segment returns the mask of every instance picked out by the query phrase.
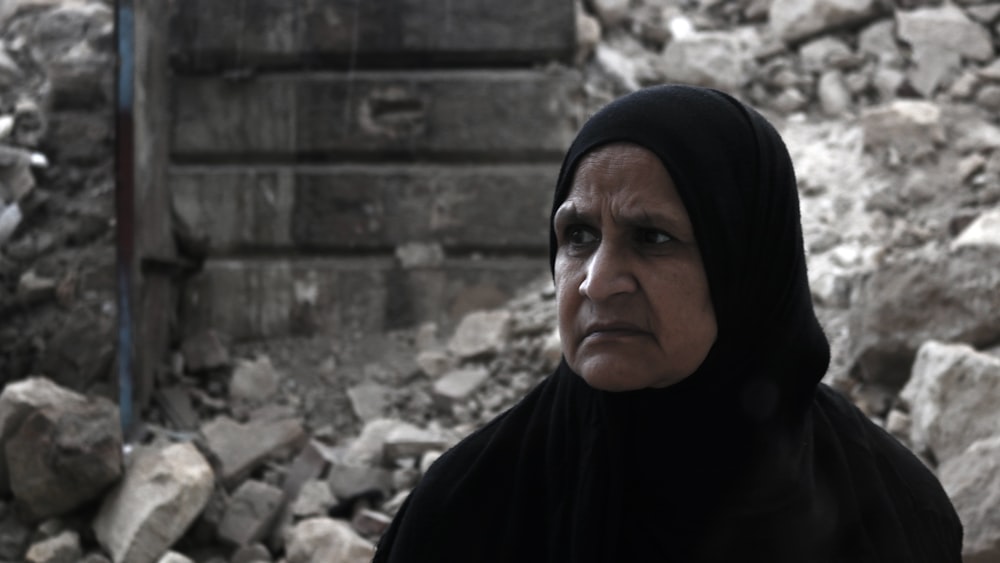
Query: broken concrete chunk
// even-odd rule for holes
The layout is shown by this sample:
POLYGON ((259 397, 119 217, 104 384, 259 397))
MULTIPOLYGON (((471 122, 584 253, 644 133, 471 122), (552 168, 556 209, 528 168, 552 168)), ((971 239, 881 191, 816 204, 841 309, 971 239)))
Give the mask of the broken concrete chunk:
POLYGON ((29 414, 4 443, 4 454, 7 461, 11 489, 18 503, 30 519, 40 519, 65 514, 87 502, 96 498, 120 477, 122 470, 122 437, 117 407, 106 399, 99 397, 83 402, 72 400, 44 407, 29 414))
POLYGON ((436 381, 433 386, 433 392, 436 398, 444 404, 465 401, 484 383, 488 380, 490 375, 487 366, 470 366, 451 371, 436 381))
POLYGON ((753 54, 760 40, 753 28, 748 27, 736 31, 720 32, 697 32, 681 38, 676 38, 667 44, 663 52, 662 63, 663 72, 673 81, 684 82, 728 90, 736 90, 744 86, 749 82, 754 61, 753 54))
POLYGON ((230 363, 229 351, 223 343, 221 336, 214 330, 205 330, 186 337, 182 343, 181 348, 186 369, 189 373, 195 373, 228 367, 230 363))
POLYGON ((447 449, 451 444, 447 438, 436 432, 422 429, 408 424, 401 424, 391 430, 386 436, 384 443, 384 458, 388 461, 394 461, 405 458, 418 458, 428 451, 447 449))
POLYGON ((264 538, 281 507, 283 496, 281 490, 264 482, 253 480, 247 480, 236 489, 230 498, 218 529, 219 538, 238 546, 245 546, 256 542, 264 538))
POLYGON ((971 346, 930 341, 921 346, 914 364, 911 378, 900 394, 911 406, 911 441, 917 449, 930 449, 939 462, 943 463, 959 455, 975 441, 1000 434, 1000 412, 996 409, 1000 401, 1000 359, 974 350, 971 346))
POLYGON ((476 311, 465 316, 457 327, 453 336, 448 345, 449 351, 458 358, 465 359, 482 356, 496 355, 502 348, 506 339, 510 318, 510 312, 502 310, 494 311, 476 311))
POLYGON ((1000 434, 990 438, 974 442, 964 452, 941 465, 939 472, 941 482, 955 508, 964 527, 963 542, 963 561, 991 561, 1000 560, 1000 513, 997 509, 1000 504, 1000 434))
POLYGON ((274 560, 269 550, 263 544, 257 543, 252 545, 239 548, 231 557, 229 563, 270 563, 274 560))
POLYGON ((177 552, 173 551, 169 551, 165 553, 158 559, 156 563, 194 563, 194 561, 186 556, 177 552))
POLYGON ((270 457, 302 444, 307 436, 300 420, 292 419, 273 421, 252 421, 245 424, 241 424, 226 416, 220 416, 202 426, 201 432, 205 438, 207 448, 218 461, 221 480, 228 484, 233 484, 246 475, 270 457))
POLYGON ((769 10, 769 24, 775 35, 788 42, 795 42, 832 29, 865 22, 876 16, 879 9, 878 3, 873 0, 773 0, 769 10))
POLYGON ((347 522, 330 518, 315 518, 302 521, 292 529, 287 540, 287 563, 319 563, 326 562, 349 563, 368 563, 374 555, 374 545, 357 534, 347 522))
POLYGON ((335 505, 337 501, 332 492, 329 484, 325 481, 317 479, 312 479, 303 484, 299 493, 291 506, 291 513, 295 518, 300 519, 326 515, 331 507, 335 505))
POLYGON ((392 390, 386 386, 374 383, 364 383, 347 389, 347 394, 351 403, 352 409, 359 420, 366 421, 377 419, 384 415, 384 411, 392 404, 392 390))
POLYGON ((38 542, 32 545, 25 556, 25 563, 77 563, 82 555, 79 535, 75 531, 67 530, 55 536, 38 542))
POLYGON ((339 502, 375 493, 384 497, 392 490, 392 473, 386 469, 379 467, 362 466, 345 464, 336 464, 331 466, 327 480, 329 490, 339 502))
POLYGON ((939 7, 929 7, 912 10, 896 10, 897 32, 900 38, 915 48, 921 46, 932 49, 950 51, 967 58, 980 61, 987 61, 993 58, 994 53, 990 33, 986 28, 967 17, 962 9, 952 4, 945 4, 939 7))
POLYGON ((1000 207, 991 210, 985 211, 963 230, 961 234, 951 243, 951 250, 956 250, 960 248, 974 246, 991 246, 1000 248, 1000 207))
POLYGON ((388 527, 392 519, 389 515, 383 513, 372 509, 363 508, 356 513, 351 519, 351 523, 354 529, 363 536, 368 537, 378 537, 382 535, 388 527))
POLYGON ((935 103, 916 100, 905 100, 899 99, 882 106, 868 108, 862 112, 862 123, 865 146, 871 148, 893 148, 904 158, 917 159, 933 152, 939 144, 947 140, 940 107, 935 103))
POLYGON ((261 355, 255 360, 238 360, 234 369, 229 389, 229 394, 231 398, 251 403, 257 403, 262 402, 272 397, 278 392, 282 378, 272 365, 269 356, 261 355))
POLYGON ((192 443, 179 443, 163 447, 137 450, 122 482, 105 498, 93 523, 93 528, 99 542, 111 555, 114 563, 154 563, 179 539, 207 504, 214 486, 214 474, 211 467, 192 443))

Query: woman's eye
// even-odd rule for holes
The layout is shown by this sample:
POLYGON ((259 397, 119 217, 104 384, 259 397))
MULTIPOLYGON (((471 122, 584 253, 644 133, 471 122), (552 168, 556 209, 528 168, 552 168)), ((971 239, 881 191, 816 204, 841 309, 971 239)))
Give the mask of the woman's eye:
POLYGON ((667 243, 674 240, 672 236, 662 231, 650 229, 645 229, 639 232, 639 238, 641 243, 655 245, 667 243))
POLYGON ((572 226, 567 229, 567 239, 570 244, 579 245, 588 244, 597 241, 597 237, 591 230, 581 226, 572 226))

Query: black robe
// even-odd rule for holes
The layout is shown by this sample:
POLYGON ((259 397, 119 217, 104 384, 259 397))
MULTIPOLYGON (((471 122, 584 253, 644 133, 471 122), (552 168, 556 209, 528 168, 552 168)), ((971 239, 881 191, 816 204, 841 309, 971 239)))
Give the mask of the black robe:
MULTIPOLYGON (((810 562, 961 562, 961 523, 936 478, 919 460, 834 391, 819 383, 829 364, 829 346, 813 312, 806 272, 795 177, 787 151, 775 130, 759 114, 722 92, 687 86, 661 86, 634 92, 599 111, 581 130, 563 162, 552 211, 566 198, 579 159, 599 145, 625 141, 643 146, 658 155, 676 185, 692 223, 704 263, 718 326, 718 337, 705 361, 692 375, 671 387, 614 393, 592 389, 564 363, 514 407, 443 455, 414 490, 379 543, 375 562, 718 562, 727 561, 810 562)), ((556 250, 553 232, 550 245, 553 265, 556 250)))

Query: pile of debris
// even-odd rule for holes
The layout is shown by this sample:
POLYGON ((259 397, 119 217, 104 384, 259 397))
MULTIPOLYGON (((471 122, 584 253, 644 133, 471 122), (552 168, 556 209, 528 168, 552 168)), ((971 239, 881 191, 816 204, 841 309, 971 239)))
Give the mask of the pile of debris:
MULTIPOLYGON (((429 464, 446 448, 511 405, 559 362, 552 283, 544 279, 501 309, 470 313, 446 336, 430 325, 372 339, 365 349, 339 349, 327 342, 240 343, 229 347, 217 333, 185 335, 146 412, 143 441, 123 448, 116 406, 100 397, 110 369, 113 303, 110 154, 111 2, 95 0, 18 0, 0 5, 0 363, 5 385, 0 401, 0 560, 42 562, 272 562, 367 561, 381 532, 429 464), (336 401, 314 390, 337 387, 336 401)), ((1000 309, 1000 108, 1000 3, 910 1, 894 10, 875 0, 589 0, 578 8, 579 61, 592 108, 640 85, 670 81, 692 82, 729 89, 768 113, 787 141, 798 171, 813 297, 835 353, 827 381, 849 394, 866 413, 912 447, 938 473, 966 526, 966 557, 999 557, 1000 425, 1000 309)))

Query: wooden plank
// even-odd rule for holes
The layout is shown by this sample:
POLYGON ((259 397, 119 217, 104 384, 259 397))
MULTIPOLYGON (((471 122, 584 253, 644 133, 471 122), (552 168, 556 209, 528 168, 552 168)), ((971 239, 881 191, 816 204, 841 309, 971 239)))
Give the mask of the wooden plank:
POLYGON ((412 242, 437 243, 448 249, 492 251, 514 249, 545 250, 548 242, 548 220, 557 171, 556 164, 498 166, 395 166, 351 165, 322 167, 174 167, 169 177, 174 205, 186 222, 208 236, 212 254, 232 254, 268 250, 308 249, 315 251, 373 250, 388 249, 412 242))
POLYGON ((243 81, 233 81, 215 77, 178 77, 175 82, 175 107, 172 124, 172 155, 179 162, 266 162, 419 159, 486 162, 520 160, 558 162, 581 123, 581 78, 576 71, 543 71, 370 72, 350 74, 274 74, 243 81))
POLYGON ((439 268, 403 269, 393 258, 226 260, 209 260, 200 274, 187 283, 182 300, 181 324, 185 332, 208 328, 222 331, 237 341, 290 336, 317 336, 350 339, 362 335, 433 320, 448 328, 469 310, 499 306, 528 283, 548 274, 547 259, 541 255, 533 258, 479 259, 447 259, 439 268))
POLYGON ((297 0, 291 3, 286 0, 175 0, 176 9, 171 22, 172 65, 180 71, 215 71, 226 68, 314 68, 381 67, 404 68, 450 65, 521 65, 557 60, 570 61, 575 47, 575 14, 572 0, 460 0, 297 0))

